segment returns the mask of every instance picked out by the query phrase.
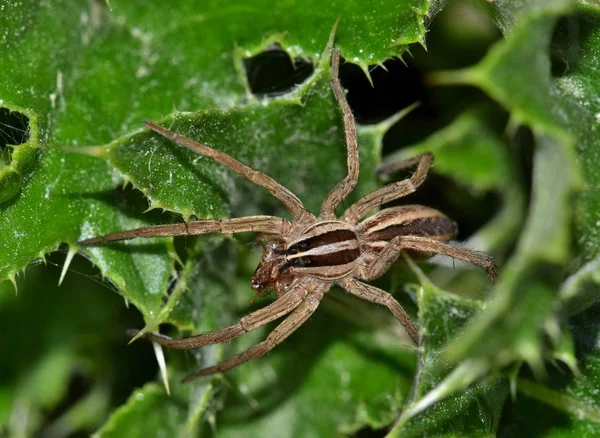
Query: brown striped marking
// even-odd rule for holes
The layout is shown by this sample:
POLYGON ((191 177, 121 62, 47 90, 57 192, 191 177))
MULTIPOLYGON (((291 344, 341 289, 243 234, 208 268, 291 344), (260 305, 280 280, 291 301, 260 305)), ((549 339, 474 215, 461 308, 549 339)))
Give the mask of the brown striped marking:
POLYGON ((383 246, 384 242, 388 242, 396 236, 419 236, 431 238, 439 241, 446 242, 452 239, 457 234, 457 227, 456 223, 440 212, 434 209, 427 207, 415 205, 388 208, 362 222, 361 226, 363 227, 364 235, 370 246, 383 246))
POLYGON ((327 278, 337 278, 350 272, 354 267, 354 262, 360 255, 358 239, 351 225, 337 221, 325 221, 313 225, 304 232, 304 237, 290 243, 285 252, 287 263, 282 269, 293 268, 294 272, 310 274, 318 277, 323 276, 327 278), (325 274, 323 267, 331 268, 325 274))

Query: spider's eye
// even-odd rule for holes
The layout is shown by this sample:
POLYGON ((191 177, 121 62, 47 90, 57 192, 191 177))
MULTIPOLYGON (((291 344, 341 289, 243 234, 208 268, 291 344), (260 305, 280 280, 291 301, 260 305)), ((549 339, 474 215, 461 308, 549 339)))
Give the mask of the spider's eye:
POLYGON ((256 279, 252 279, 251 284, 251 288, 256 291, 258 291, 264 288, 265 286, 264 282, 262 282, 256 279))

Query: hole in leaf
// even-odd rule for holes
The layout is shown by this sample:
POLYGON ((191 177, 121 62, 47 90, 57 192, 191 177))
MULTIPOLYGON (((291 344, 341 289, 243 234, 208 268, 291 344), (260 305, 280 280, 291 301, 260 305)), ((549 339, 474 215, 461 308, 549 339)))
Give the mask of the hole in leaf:
POLYGON ((304 58, 298 57, 292 60, 287 52, 281 48, 280 44, 273 44, 264 51, 254 56, 243 60, 244 67, 246 71, 248 83, 253 94, 260 97, 267 97, 280 95, 288 92, 311 76, 314 70, 313 63, 309 60, 304 58))
POLYGON ((21 113, 7 109, 9 108, 0 108, 0 148, 3 148, 7 145, 19 145, 27 142, 29 138, 29 121, 28 117, 21 113))
POLYGON ((568 69, 568 64, 566 60, 562 57, 558 56, 559 55, 553 53, 551 56, 551 75, 554 77, 562 77, 567 73, 568 69))
POLYGON ((399 59, 391 59, 384 62, 382 66, 368 66, 373 85, 368 80, 362 69, 355 65, 345 63, 340 66, 340 77, 343 87, 348 90, 347 98, 358 122, 363 124, 378 123, 416 102, 421 102, 420 106, 407 117, 410 126, 415 120, 426 120, 430 122, 426 125, 421 124, 402 136, 408 140, 404 144, 413 143, 415 138, 424 137, 412 133, 416 131, 430 131, 447 122, 464 107, 459 104, 484 95, 473 88, 465 94, 465 90, 448 92, 449 87, 431 87, 428 83, 428 73, 435 71, 463 68, 477 63, 484 56, 491 45, 502 37, 500 32, 494 24, 490 6, 458 1, 451 4, 436 16, 427 34, 427 51, 419 44, 412 44, 402 57, 407 66, 399 59))
POLYGON ((343 86, 347 91, 347 100, 352 109, 358 123, 364 124, 377 123, 389 117, 417 101, 422 102, 423 109, 429 106, 427 93, 421 72, 414 68, 409 68, 399 59, 385 61, 383 66, 372 66, 369 70, 373 85, 369 81, 362 69, 357 65, 343 62, 340 67, 340 80, 343 86))
POLYGON ((355 438, 383 438, 389 434, 388 428, 374 429, 368 426, 364 426, 356 432, 353 436, 355 438))
POLYGON ((551 73, 553 77, 559 78, 565 76, 569 71, 576 70, 577 65, 581 58, 581 52, 583 48, 593 44, 589 40, 596 27, 595 22, 583 13, 577 13, 559 19, 554 29, 550 45, 551 73))
POLYGON ((578 31, 578 27, 574 25, 571 17, 563 17, 556 25, 553 34, 550 46, 551 74, 553 77, 558 78, 565 76, 569 70, 571 64, 578 58, 578 44, 575 42, 579 39, 578 31))
POLYGON ((535 137, 533 132, 529 127, 522 125, 517 130, 511 140, 511 147, 515 172, 520 183, 528 200, 527 205, 530 205, 532 192, 533 180, 534 155, 535 137))
POLYGON ((29 121, 28 117, 21 113, 7 109, 9 108, 0 108, 0 167, 11 162, 11 148, 8 148, 7 145, 19 145, 25 143, 29 140, 29 121))

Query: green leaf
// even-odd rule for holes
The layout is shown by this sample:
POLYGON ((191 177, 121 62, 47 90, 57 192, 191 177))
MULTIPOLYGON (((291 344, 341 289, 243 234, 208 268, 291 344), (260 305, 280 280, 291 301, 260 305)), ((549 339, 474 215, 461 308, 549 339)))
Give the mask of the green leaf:
POLYGON ((557 31, 561 36, 568 35, 569 26, 575 26, 582 31, 583 39, 577 41, 577 58, 571 60, 565 47, 556 42, 561 54, 570 67, 566 73, 558 79, 557 83, 559 92, 572 103, 568 116, 577 121, 569 126, 577 133, 577 150, 586 183, 584 189, 577 199, 575 210, 575 240, 578 246, 578 255, 573 266, 580 268, 567 280, 560 296, 566 301, 571 313, 581 312, 600 297, 600 271, 598 264, 600 241, 597 213, 600 206, 600 197, 596 188, 600 181, 600 162, 596 152, 600 146, 600 138, 598 134, 600 127, 600 103, 595 99, 587 97, 599 94, 600 70, 596 61, 597 54, 593 51, 600 43, 600 7, 592 4, 585 6, 581 4, 579 13, 566 18, 557 31))
MULTIPOLYGON (((543 372, 543 360, 554 355, 573 367, 576 363, 570 336, 561 331, 557 310, 557 292, 561 276, 569 260, 570 240, 570 196, 581 185, 574 158, 575 137, 579 145, 578 151, 585 151, 580 147, 597 141, 588 104, 572 100, 572 95, 559 91, 567 78, 555 79, 551 74, 548 49, 557 15, 567 12, 566 3, 553 2, 533 7, 519 19, 505 42, 498 44, 479 65, 457 72, 439 73, 436 77, 440 83, 467 83, 483 88, 505 106, 516 121, 529 125, 534 131, 536 142, 532 203, 525 227, 518 243, 515 256, 505 265, 493 301, 448 348, 448 357, 454 360, 463 360, 462 368, 469 363, 481 363, 491 369, 507 366, 514 362, 527 361, 539 376, 543 372), (523 74, 532 76, 514 81, 511 73, 526 62, 532 67, 523 74), (544 333, 561 353, 546 352, 544 333), (537 87, 528 87, 534 80, 537 87)), ((586 400, 574 401, 573 405, 587 406, 586 400)), ((583 64, 588 53, 582 52, 583 64)), ((467 387, 470 382, 468 378, 462 386, 467 387)), ((576 280, 582 283, 589 277, 576 280)), ((586 273, 590 272, 590 266, 586 266, 586 273)))
POLYGON ((49 266, 38 265, 30 268, 23 282, 23 291, 16 298, 11 283, 0 284, 0 329, 3 334, 3 359, 0 364, 0 372, 3 376, 0 386, 0 430, 11 436, 32 436, 43 430, 48 434, 65 435, 84 430, 90 432, 101 423, 108 413, 111 396, 121 398, 112 390, 120 385, 133 386, 144 376, 131 373, 124 365, 135 358, 140 359, 140 348, 125 350, 119 349, 125 342, 124 331, 128 324, 121 298, 107 290, 101 283, 88 280, 87 275, 97 275, 97 272, 88 273, 90 264, 80 258, 73 261, 73 268, 81 275, 70 275, 65 278, 62 288, 57 286, 60 270, 52 264, 62 257, 52 257, 49 266), (119 352, 113 360, 107 361, 115 352, 115 348, 119 352))
POLYGON ((108 437, 113 436, 121 436, 125 433, 132 437, 136 436, 141 437, 151 434, 165 434, 165 436, 178 436, 180 432, 180 427, 185 421, 185 411, 179 408, 172 398, 166 395, 163 388, 153 383, 134 392, 127 403, 111 416, 110 422, 97 432, 98 436, 108 437), (141 422, 141 417, 146 420, 141 422))
MULTIPOLYGON (((383 313, 366 318, 372 306, 342 305, 353 317, 345 323, 328 314, 328 300, 309 322, 271 354, 220 378, 203 379, 185 387, 174 381, 183 374, 238 352, 264 337, 271 326, 230 343, 193 352, 168 352, 172 398, 157 383, 143 386, 103 424, 99 435, 179 435, 266 436, 275 430, 282 436, 330 436, 386 427, 403 412, 392 434, 490 436, 496 433, 508 383, 494 371, 530 362, 538 378, 545 371, 544 360, 559 360, 576 369, 574 348, 581 348, 582 327, 574 325, 576 343, 567 331, 564 314, 581 312, 599 297, 597 214, 598 85, 599 7, 585 2, 535 0, 519 2, 496 0, 489 5, 506 37, 475 68, 433 76, 439 83, 471 85, 484 90, 507 110, 511 122, 503 136, 484 106, 472 106, 439 132, 416 134, 422 141, 398 156, 434 149, 437 172, 477 197, 496 193, 504 207, 465 244, 496 252, 500 261, 507 255, 493 301, 487 305, 450 295, 426 282, 419 298, 424 344, 417 377, 411 393, 414 354, 403 347, 383 313), (525 226, 521 228, 529 176, 519 174, 523 152, 513 129, 521 124, 531 129, 535 145, 533 191, 525 226), (581 190, 574 210, 571 203, 575 190, 581 190)), ((344 57, 365 71, 391 56, 401 56, 411 42, 424 44, 425 28, 446 1, 317 2, 178 2, 177 8, 164 2, 81 2, 55 7, 43 1, 6 4, 0 19, 5 50, 0 53, 0 118, 14 110, 28 119, 29 134, 22 144, 0 147, 0 280, 14 278, 31 262, 67 244, 65 289, 81 298, 88 283, 74 281, 83 261, 73 258, 80 238, 156 223, 251 214, 285 214, 267 194, 219 166, 143 129, 141 119, 153 120, 225 152, 266 173, 295 191, 316 212, 325 193, 344 176, 345 155, 340 114, 330 90, 326 41, 334 22, 341 15, 336 41, 344 57), (298 66, 302 57, 315 70, 302 84, 262 98, 252 95, 244 66, 277 42, 298 66), (144 194, 121 189, 125 181, 144 194)), ((148 331, 166 322, 180 331, 196 333, 226 326, 257 307, 249 303, 248 279, 257 262, 241 239, 188 239, 177 243, 179 257, 168 239, 86 248, 84 253, 143 315, 148 331)), ((117 407, 125 397, 115 397, 110 377, 96 379, 84 398, 64 402, 74 370, 112 370, 109 377, 139 372, 152 360, 124 360, 114 369, 111 354, 86 355, 60 338, 25 360, 11 349, 7 369, 25 363, 18 383, 0 387, 0 431, 59 434, 88 432, 105 418, 109 398, 117 407), (15 426, 11 402, 26 399, 30 422, 15 426), (69 403, 65 413, 52 411, 60 402, 69 403), (22 380, 42 389, 37 395, 22 380)), ((40 280, 34 282, 19 278, 20 296, 0 295, 0 313, 6 305, 11 341, 76 325, 69 333, 95 333, 105 338, 117 311, 112 306, 108 317, 101 303, 71 300, 40 280), (82 328, 83 321, 97 308, 108 328, 82 328), (22 296, 43 297, 56 302, 32 299, 26 308, 10 306, 22 296), (55 306, 65 302, 65 313, 53 318, 55 306)), ((583 412, 586 418, 573 429, 595 428, 594 361, 581 366, 587 391, 566 392, 552 381, 547 387, 521 376, 521 397, 552 403, 570 416, 583 412)), ((383 140, 397 116, 359 130, 362 178, 354 198, 374 189, 373 171, 380 159, 383 140)), ((452 278, 451 289, 465 296, 481 296, 482 285, 447 270, 432 278, 452 278)), ((152 346, 140 343, 134 347, 149 354, 152 346)), ((18 353, 27 343, 13 346, 18 353)))
POLYGON ((425 31, 423 21, 427 5, 424 0, 416 3, 385 1, 365 7, 357 0, 322 3, 314 0, 300 4, 277 4, 269 1, 229 4, 205 2, 199 7, 195 1, 180 1, 176 8, 166 2, 81 2, 58 8, 37 0, 30 0, 22 3, 7 5, 0 19, 0 27, 7 30, 3 37, 7 45, 2 54, 0 76, 2 104, 12 109, 27 108, 38 117, 40 144, 59 145, 95 145, 105 143, 139 128, 140 120, 161 118, 175 107, 183 112, 212 107, 232 107, 248 96, 247 81, 243 74, 242 59, 260 51, 276 41, 294 57, 304 57, 316 61, 337 18, 342 17, 337 40, 345 58, 366 68, 402 52, 406 44, 422 40, 425 31))
MULTIPOLYGON (((0 234, 6 247, 0 254, 0 278, 11 278, 33 258, 45 259, 46 253, 56 250, 62 241, 74 247, 79 235, 102 234, 119 227, 132 228, 149 223, 136 218, 137 214, 130 210, 131 201, 114 188, 116 183, 106 165, 99 160, 79 154, 45 151, 39 154, 40 169, 26 178, 27 183, 20 192, 19 198, 1 206, 0 234)), ((110 248, 92 248, 88 253, 100 270, 117 285, 124 295, 147 315, 157 311, 161 304, 173 263, 169 254, 170 246, 163 241, 155 239, 139 244, 114 246, 110 248)))
POLYGON ((362 427, 381 428, 391 423, 408 395, 414 368, 414 354, 397 341, 396 336, 380 332, 357 330, 356 326, 334 319, 324 308, 320 310, 293 335, 270 354, 250 366, 241 367, 232 373, 232 388, 236 388, 236 398, 228 400, 228 408, 219 416, 218 431, 220 436, 235 437, 263 437, 277 430, 280 437, 318 437, 354 433, 362 427))
POLYGON ((595 50, 600 38, 599 32, 600 12, 598 6, 582 2, 572 11, 575 2, 564 1, 540 2, 533 1, 527 16, 527 22, 519 23, 510 38, 514 43, 498 47, 478 66, 467 70, 439 75, 438 79, 445 83, 467 83, 481 87, 509 109, 513 118, 528 125, 538 133, 552 137, 569 149, 576 149, 587 185, 577 199, 575 220, 577 240, 582 260, 591 260, 598 252, 597 226, 595 213, 598 209, 597 191, 598 165, 595 152, 600 145, 597 134, 600 105, 597 100, 584 97, 597 95, 597 84, 600 79, 595 50), (518 81, 513 80, 511 72, 516 71, 528 59, 530 67, 522 71, 518 81), (557 23, 556 18, 569 12, 574 12, 557 23), (554 62, 552 66, 548 46, 552 51, 554 62), (577 29, 578 35, 571 34, 569 29, 577 29))
POLYGON ((448 345, 483 306, 481 302, 462 298, 449 294, 437 288, 415 267, 421 279, 421 286, 418 292, 419 316, 422 338, 418 372, 411 398, 408 402, 400 418, 388 436, 392 437, 443 436, 493 436, 498 425, 503 403, 508 393, 508 385, 504 379, 491 377, 472 385, 487 372, 487 366, 476 361, 466 361, 457 368, 455 362, 448 361, 446 356, 448 345))
POLYGON ((554 342, 558 340, 558 324, 555 306, 556 289, 560 276, 550 274, 567 261, 569 242, 568 238, 569 222, 566 212, 574 175, 565 172, 565 164, 570 160, 563 147, 548 138, 541 138, 537 146, 534 161, 533 199, 528 218, 515 255, 504 268, 496 289, 496 296, 487 308, 466 328, 464 333, 448 349, 449 356, 456 360, 472 357, 485 358, 490 367, 503 367, 522 360, 527 362, 540 372, 545 352, 543 334, 547 333, 554 342))
POLYGON ((570 224, 569 205, 572 194, 580 182, 574 155, 574 138, 564 126, 565 116, 557 108, 571 108, 573 103, 564 96, 556 95, 552 81, 548 49, 557 16, 568 11, 569 2, 532 2, 521 14, 507 40, 497 44, 478 65, 462 71, 437 74, 436 78, 444 83, 466 83, 481 87, 506 107, 514 119, 531 127, 536 135, 536 145, 532 202, 525 227, 518 244, 516 254, 506 265, 500 279, 495 300, 464 334, 451 351, 454 359, 489 354, 493 356, 502 355, 502 365, 521 357, 539 368, 542 355, 540 333, 544 326, 556 326, 552 312, 552 299, 560 278, 539 275, 553 266, 563 265, 568 261, 570 241, 570 224), (512 80, 512 73, 518 65, 531 62, 531 68, 526 69, 519 81, 512 80), (532 313, 530 305, 536 302, 536 311, 532 313), (529 86, 535 80, 537 87, 529 86))
POLYGON ((581 365, 581 374, 574 377, 565 374, 560 370, 552 370, 551 378, 538 383, 528 379, 519 379, 518 384, 519 395, 515 403, 510 409, 507 422, 500 431, 509 430, 520 430, 525 435, 541 429, 547 431, 544 436, 551 437, 563 437, 594 436, 600 432, 600 406, 597 395, 600 372, 598 365, 600 354, 596 341, 600 332, 598 313, 598 304, 572 319, 571 327, 575 334, 575 341, 578 361, 581 365), (537 422, 531 422, 532 417, 538 418, 537 422))
MULTIPOLYGON (((182 353, 189 360, 178 360, 183 358, 181 352, 175 352, 169 355, 168 374, 172 393, 168 395, 161 385, 153 383, 133 392, 128 401, 113 413, 96 435, 103 437, 120 436, 146 436, 160 434, 176 436, 195 436, 206 421, 214 421, 216 396, 223 391, 222 385, 216 377, 198 380, 186 385, 180 383, 181 378, 193 371, 188 367, 199 367, 207 366, 209 361, 222 360, 225 347, 218 345, 209 348, 211 354, 204 354, 206 350, 190 361, 190 353, 182 353), (153 421, 145 421, 141 424, 140 419, 150 417, 153 421)), ((195 261, 187 262, 182 272, 181 281, 170 296, 169 301, 158 316, 157 321, 168 319, 172 322, 176 321, 176 315, 184 308, 187 319, 183 323, 196 331, 206 331, 215 330, 231 323, 232 315, 228 311, 231 307, 231 296, 229 291, 234 274, 235 263, 231 253, 226 246, 224 254, 230 256, 230 261, 222 263, 218 266, 212 265, 210 256, 202 258, 200 264, 195 261), (183 296, 181 291, 189 289, 194 293, 183 296), (191 318, 191 308, 195 313, 195 317, 191 318), (176 305, 176 311, 171 312, 176 305)), ((193 250, 195 258, 206 251, 202 244, 193 250)), ((223 248, 219 247, 207 255, 215 257, 223 248)), ((149 349, 150 345, 143 341, 138 341, 144 343, 144 347, 149 349)))

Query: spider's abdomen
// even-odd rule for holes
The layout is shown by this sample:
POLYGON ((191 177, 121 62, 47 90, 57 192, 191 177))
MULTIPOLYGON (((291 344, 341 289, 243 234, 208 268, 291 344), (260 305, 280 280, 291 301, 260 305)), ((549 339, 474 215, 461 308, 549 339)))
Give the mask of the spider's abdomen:
POLYGON ((302 237, 289 243, 285 251, 286 269, 291 268, 294 272, 308 274, 323 279, 334 279, 346 275, 354 269, 356 260, 360 257, 361 253, 357 236, 351 225, 338 221, 322 221, 313 225, 303 232, 302 237))
POLYGON ((456 223, 440 212, 432 208, 416 205, 403 206, 387 208, 362 222, 361 227, 364 231, 365 240, 375 245, 382 245, 397 236, 416 236, 425 237, 444 242, 451 240, 456 234, 458 230, 456 223))

